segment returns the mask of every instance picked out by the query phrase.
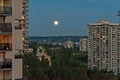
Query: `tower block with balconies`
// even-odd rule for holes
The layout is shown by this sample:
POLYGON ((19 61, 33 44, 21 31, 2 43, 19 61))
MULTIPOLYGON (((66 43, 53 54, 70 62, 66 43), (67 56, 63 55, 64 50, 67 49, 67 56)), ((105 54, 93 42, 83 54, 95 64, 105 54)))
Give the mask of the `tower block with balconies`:
POLYGON ((28 21, 27 23, 28 17, 27 19, 28 13, 27 15, 28 9, 27 11, 28 6, 27 3, 28 5, 28 0, 0 0, 0 80, 21 80, 23 79, 22 64, 22 60, 21 53, 25 53, 27 49, 27 42, 26 37, 27 33, 26 35, 27 30, 26 30, 28 21))
POLYGON ((120 56, 117 55, 120 54, 120 28, 119 24, 113 23, 108 22, 110 21, 104 20, 100 20, 100 21, 88 25, 89 32, 88 41, 88 67, 92 69, 98 68, 96 69, 103 70, 112 71, 116 74, 118 74, 118 70, 120 62, 118 64, 118 59, 120 56))

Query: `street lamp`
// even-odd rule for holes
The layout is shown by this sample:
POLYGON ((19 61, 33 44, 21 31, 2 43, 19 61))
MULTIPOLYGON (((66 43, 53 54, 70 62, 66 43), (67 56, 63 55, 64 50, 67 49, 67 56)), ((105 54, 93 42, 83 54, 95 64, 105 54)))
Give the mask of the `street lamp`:
MULTIPOLYGON (((120 68, 119 63, 119 52, 117 56, 118 56, 118 60, 117 58, 118 62, 117 61, 118 65, 117 63, 118 67, 117 66, 118 70, 118 72, 117 76, 118 74, 118 79, 116 80, 120 80, 119 75, 120 75, 119 72, 119 66, 120 68)), ((120 26, 120 11, 118 11, 117 15, 119 18, 119 28, 120 26)), ((119 45, 119 44, 118 43, 118 45, 119 45)))

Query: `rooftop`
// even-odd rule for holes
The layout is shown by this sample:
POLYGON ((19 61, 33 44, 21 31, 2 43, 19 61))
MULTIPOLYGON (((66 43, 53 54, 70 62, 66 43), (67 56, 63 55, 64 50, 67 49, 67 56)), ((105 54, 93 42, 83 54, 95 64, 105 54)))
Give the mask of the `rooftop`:
POLYGON ((100 20, 95 23, 88 24, 91 25, 101 25, 105 24, 112 25, 116 25, 116 26, 120 24, 115 23, 111 23, 107 20, 101 19, 103 20, 100 20))

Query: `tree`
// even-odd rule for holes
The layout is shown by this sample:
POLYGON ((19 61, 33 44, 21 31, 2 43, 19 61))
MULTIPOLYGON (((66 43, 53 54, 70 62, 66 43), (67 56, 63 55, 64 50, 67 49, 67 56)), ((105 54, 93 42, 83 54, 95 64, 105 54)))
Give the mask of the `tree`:
MULTIPOLYGON (((52 65, 50 66, 49 67, 49 63, 47 59, 42 59, 42 61, 39 60, 37 56, 34 55, 36 54, 35 52, 31 54, 27 54, 23 55, 23 63, 24 67, 23 72, 24 72, 24 76, 31 78, 31 80, 115 80, 116 78, 116 77, 113 73, 109 72, 106 71, 108 70, 103 70, 99 71, 98 69, 93 69, 95 70, 88 69, 87 64, 87 52, 81 52, 76 49, 77 50, 70 48, 65 48, 62 46, 56 45, 58 46, 47 45, 49 44, 43 44, 43 45, 47 52, 51 57, 51 61, 52 65), (59 49, 50 49, 52 48, 50 47, 55 48, 57 47, 59 49)), ((36 48, 35 45, 39 45, 37 44, 29 44, 33 47, 36 48)))
POLYGON ((29 44, 29 48, 32 48, 34 53, 36 53, 38 44, 37 43, 37 42, 32 41, 30 42, 29 42, 28 46, 29 44))
POLYGON ((26 77, 35 77, 39 76, 39 74, 40 68, 39 70, 40 64, 40 60, 36 57, 38 56, 33 55, 35 54, 33 53, 29 54, 24 54, 23 57, 23 75, 26 77))

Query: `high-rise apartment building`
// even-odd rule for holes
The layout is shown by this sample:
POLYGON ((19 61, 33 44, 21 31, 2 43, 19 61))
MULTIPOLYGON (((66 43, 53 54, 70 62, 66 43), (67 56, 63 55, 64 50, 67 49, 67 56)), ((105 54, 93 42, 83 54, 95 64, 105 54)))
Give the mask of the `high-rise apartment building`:
POLYGON ((27 17, 28 13, 27 15, 28 0, 0 0, 0 80, 21 80, 23 77, 22 66, 22 62, 21 53, 22 53, 26 52, 27 48, 26 34, 27 22, 28 17, 27 19, 27 17))
POLYGON ((88 25, 89 30, 88 41, 88 67, 92 69, 97 68, 100 70, 105 69, 109 71, 111 70, 116 74, 117 74, 119 69, 118 70, 119 66, 118 59, 120 52, 120 28, 119 24, 111 23, 106 20, 101 20, 95 23, 91 24, 88 25))
POLYGON ((79 47, 80 51, 88 51, 88 40, 85 38, 81 39, 80 39, 79 45, 81 45, 79 47))

